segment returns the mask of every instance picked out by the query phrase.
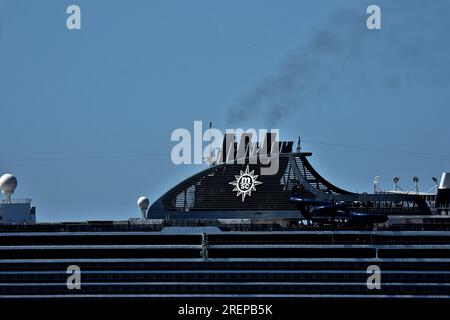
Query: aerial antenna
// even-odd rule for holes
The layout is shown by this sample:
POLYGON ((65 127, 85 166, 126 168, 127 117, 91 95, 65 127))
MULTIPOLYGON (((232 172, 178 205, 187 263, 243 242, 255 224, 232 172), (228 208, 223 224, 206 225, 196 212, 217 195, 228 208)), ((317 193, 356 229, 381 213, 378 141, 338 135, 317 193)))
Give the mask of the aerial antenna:
POLYGON ((298 140, 297 145, 296 152, 299 153, 301 152, 301 138, 302 137, 298 136, 298 140))
POLYGON ((208 156, 205 157, 205 162, 212 166, 215 164, 215 161, 212 154, 211 144, 212 140, 212 122, 210 122, 209 125, 209 149, 208 156))
POLYGON ((16 177, 11 174, 8 173, 3 175, 0 178, 0 188, 2 189, 2 193, 5 194, 7 204, 11 204, 11 196, 14 192, 17 186, 17 181, 16 177))
POLYGON ((146 219, 146 213, 150 203, 149 204, 149 199, 143 196, 141 196, 137 201, 138 206, 141 212, 141 219, 144 220, 146 219))
POLYGON ((438 187, 438 179, 434 176, 433 175, 432 180, 434 184, 433 187, 431 187, 427 193, 437 193, 438 187))
POLYGON ((438 185, 438 181, 437 177, 433 176, 432 179, 432 180, 437 187, 438 185))
POLYGON ((212 122, 210 122, 209 125, 209 153, 210 165, 212 165, 212 160, 213 160, 211 147, 212 133, 212 122))
POLYGON ((378 185, 381 179, 381 176, 375 176, 373 181, 374 193, 376 193, 378 189, 378 191, 382 191, 378 188, 378 185))
POLYGON ((400 179, 400 177, 396 176, 393 177, 394 188, 393 186, 393 191, 397 191, 399 190, 403 191, 402 188, 401 189, 398 185, 398 183, 400 179))
POLYGON ((414 175, 413 180, 416 191, 416 193, 419 193, 419 187, 418 182, 419 184, 419 179, 416 175, 415 177, 414 175))

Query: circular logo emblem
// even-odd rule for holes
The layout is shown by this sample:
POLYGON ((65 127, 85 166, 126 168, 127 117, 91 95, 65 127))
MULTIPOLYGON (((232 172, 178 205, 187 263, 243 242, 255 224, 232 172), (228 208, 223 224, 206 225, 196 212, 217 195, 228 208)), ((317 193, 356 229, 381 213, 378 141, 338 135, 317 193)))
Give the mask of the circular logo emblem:
POLYGON ((238 180, 237 181, 237 187, 239 191, 244 192, 245 192, 251 189, 254 185, 254 181, 253 176, 252 176, 248 174, 243 174, 245 175, 240 176, 238 180))
POLYGON ((244 171, 240 171, 240 175, 239 176, 235 176, 236 180, 229 183, 230 184, 234 186, 234 187, 233 191, 237 192, 236 196, 242 196, 242 202, 244 201, 246 196, 251 196, 251 192, 256 190, 255 186, 262 184, 262 182, 258 181, 257 182, 258 175, 254 175, 254 171, 249 171, 249 167, 248 165, 244 173, 244 171))

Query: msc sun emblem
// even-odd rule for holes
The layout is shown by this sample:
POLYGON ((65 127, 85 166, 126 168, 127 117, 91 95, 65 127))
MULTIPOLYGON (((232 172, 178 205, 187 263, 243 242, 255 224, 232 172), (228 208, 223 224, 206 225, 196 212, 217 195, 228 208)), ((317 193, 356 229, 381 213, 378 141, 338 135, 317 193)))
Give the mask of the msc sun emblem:
POLYGON ((244 202, 246 195, 251 196, 251 192, 256 190, 255 186, 262 184, 262 182, 256 180, 258 176, 259 175, 254 175, 254 171, 253 169, 250 173, 249 169, 249 166, 247 165, 245 172, 241 171, 239 176, 237 175, 235 176, 236 180, 228 183, 234 186, 234 187, 233 191, 237 191, 237 195, 235 196, 240 197, 238 196, 242 195, 242 202, 244 202))

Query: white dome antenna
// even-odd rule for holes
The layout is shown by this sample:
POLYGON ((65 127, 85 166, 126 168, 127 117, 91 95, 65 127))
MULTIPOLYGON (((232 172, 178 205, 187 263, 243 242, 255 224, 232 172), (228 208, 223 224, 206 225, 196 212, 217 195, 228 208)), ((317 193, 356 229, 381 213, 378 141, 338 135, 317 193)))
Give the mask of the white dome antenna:
POLYGON ((17 181, 16 177, 11 174, 8 173, 3 175, 0 178, 0 188, 2 189, 2 193, 5 194, 7 203, 10 204, 11 202, 11 196, 14 192, 17 186, 17 181))
POLYGON ((146 212, 149 207, 150 201, 149 203, 149 199, 143 196, 142 196, 138 198, 137 203, 140 210, 141 211, 142 219, 143 221, 146 217, 146 212))

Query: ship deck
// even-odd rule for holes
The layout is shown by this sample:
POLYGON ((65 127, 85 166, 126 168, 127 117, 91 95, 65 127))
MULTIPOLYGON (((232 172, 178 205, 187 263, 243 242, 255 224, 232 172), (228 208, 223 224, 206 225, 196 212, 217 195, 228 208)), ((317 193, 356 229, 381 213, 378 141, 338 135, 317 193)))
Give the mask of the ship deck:
POLYGON ((446 231, 355 231, 351 230, 329 231, 223 231, 214 227, 197 228, 175 227, 156 231, 98 231, 0 232, 0 300, 97 299, 160 299, 164 300, 183 299, 247 299, 304 300, 316 299, 357 300, 365 299, 388 300, 394 299, 405 300, 450 300, 450 233, 446 231), (78 265, 81 270, 81 290, 69 290, 66 284, 68 276, 66 270, 69 265, 78 265), (377 265, 381 271, 381 289, 370 290, 367 286, 367 267, 377 265))

